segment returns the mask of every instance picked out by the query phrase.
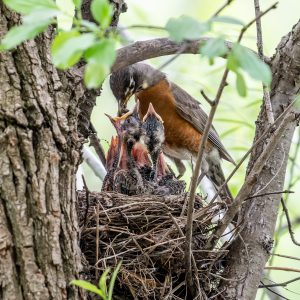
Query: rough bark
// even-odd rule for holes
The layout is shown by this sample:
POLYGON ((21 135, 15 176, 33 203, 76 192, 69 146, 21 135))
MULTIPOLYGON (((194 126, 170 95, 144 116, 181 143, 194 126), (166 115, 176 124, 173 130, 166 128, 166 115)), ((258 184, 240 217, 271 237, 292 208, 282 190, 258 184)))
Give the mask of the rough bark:
MULTIPOLYGON (((52 64, 49 49, 52 34, 50 30, 35 41, 26 42, 13 51, 0 53, 0 171, 0 287, 0 299, 78 299, 77 289, 68 286, 68 282, 80 273, 80 252, 77 239, 77 219, 75 207, 76 200, 74 175, 80 158, 80 146, 77 133, 77 109, 73 81, 68 81, 66 77, 56 71, 52 64)), ((0 32, 1 38, 9 28, 19 22, 19 16, 6 9, 1 2, 0 7, 0 32)))
MULTIPOLYGON (((0 215, 0 299, 56 299, 84 299, 84 294, 74 287, 69 285, 70 280, 78 277, 81 269, 81 254, 78 241, 78 229, 76 209, 75 176, 81 155, 81 148, 90 131, 90 118, 99 90, 87 90, 84 86, 79 65, 66 72, 60 72, 55 69, 51 61, 50 48, 54 30, 50 29, 33 41, 25 42, 14 51, 0 53, 0 215)), ((1 0, 0 5, 0 40, 12 26, 20 23, 19 15, 8 10, 1 0)), ((118 16, 123 9, 122 0, 114 1, 116 9, 113 20, 117 25, 118 16)), ((91 3, 87 0, 82 4, 91 3)), ((89 10, 85 16, 89 17, 89 10)))
MULTIPOLYGON (((281 195, 277 195, 257 197, 248 202, 243 206, 241 214, 246 222, 245 226, 241 233, 240 237, 233 244, 227 258, 227 279, 234 279, 234 281, 224 281, 221 288, 226 288, 225 299, 254 299, 256 294, 258 285, 262 275, 264 267, 268 259, 273 242, 273 238, 281 195)), ((299 94, 300 86, 300 48, 299 44, 300 34, 300 21, 288 35, 283 38, 278 47, 275 54, 272 59, 271 64, 273 77, 271 89, 271 101, 275 119, 290 102, 299 94)), ((283 190, 288 157, 293 135, 297 122, 296 117, 294 121, 290 122, 269 159, 265 164, 255 183, 249 196, 258 193, 266 193, 283 190)), ((259 138, 268 125, 267 118, 264 106, 262 108, 256 124, 257 124, 255 140, 259 138)), ((259 144, 253 151, 248 167, 247 174, 249 174, 253 166, 268 142, 267 138, 263 143, 259 144)))

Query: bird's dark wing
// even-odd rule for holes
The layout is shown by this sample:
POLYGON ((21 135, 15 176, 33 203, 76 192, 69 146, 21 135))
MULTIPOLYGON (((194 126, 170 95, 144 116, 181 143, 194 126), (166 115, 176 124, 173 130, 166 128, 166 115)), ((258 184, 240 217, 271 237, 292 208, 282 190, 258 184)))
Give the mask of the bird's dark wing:
MULTIPOLYGON (((200 103, 191 96, 186 92, 174 83, 170 82, 170 89, 175 99, 177 108, 177 112, 186 120, 196 128, 199 132, 203 132, 208 118, 207 114, 203 110, 200 106, 200 103)), ((221 157, 234 164, 235 164, 234 160, 226 150, 221 141, 219 136, 216 131, 212 125, 208 136, 208 140, 220 151, 221 157)))

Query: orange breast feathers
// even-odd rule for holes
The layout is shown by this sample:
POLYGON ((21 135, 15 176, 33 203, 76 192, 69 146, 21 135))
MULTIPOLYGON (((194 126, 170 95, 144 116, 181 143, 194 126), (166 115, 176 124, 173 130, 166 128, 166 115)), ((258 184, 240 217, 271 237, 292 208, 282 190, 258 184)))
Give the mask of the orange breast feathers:
MULTIPOLYGON (((142 118, 146 114, 150 101, 152 104, 156 112, 160 115, 164 122, 165 132, 165 143, 170 147, 183 148, 194 153, 198 152, 201 137, 202 133, 198 132, 192 125, 178 114, 176 110, 176 103, 170 88, 169 83, 165 80, 163 80, 154 86, 140 92, 136 95, 140 103, 140 113, 142 118)), ((205 148, 211 148, 209 141, 205 148)))

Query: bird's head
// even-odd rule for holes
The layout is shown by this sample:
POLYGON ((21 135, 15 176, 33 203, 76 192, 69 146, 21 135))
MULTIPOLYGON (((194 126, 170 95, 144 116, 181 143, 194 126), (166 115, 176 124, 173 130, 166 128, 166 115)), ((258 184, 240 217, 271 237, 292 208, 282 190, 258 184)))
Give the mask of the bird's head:
POLYGON ((146 64, 141 63, 137 63, 118 70, 112 73, 110 77, 110 86, 113 93, 118 102, 118 112, 119 116, 127 112, 127 104, 129 100, 132 96, 140 91, 148 88, 154 85, 161 80, 165 78, 165 74, 161 72, 146 64))
POLYGON ((119 137, 126 143, 131 143, 131 145, 133 145, 137 142, 138 142, 142 134, 142 126, 141 121, 138 114, 139 107, 139 103, 138 100, 133 110, 126 113, 119 117, 112 118, 111 116, 107 115, 114 126, 116 130, 119 137))

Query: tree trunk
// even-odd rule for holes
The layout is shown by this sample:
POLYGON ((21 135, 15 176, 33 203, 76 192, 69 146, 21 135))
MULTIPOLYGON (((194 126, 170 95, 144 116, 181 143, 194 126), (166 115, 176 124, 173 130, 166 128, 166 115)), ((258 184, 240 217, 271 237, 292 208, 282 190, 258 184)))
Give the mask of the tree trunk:
MULTIPOLYGON (((78 276, 81 266, 80 250, 78 246, 75 184, 75 174, 80 157, 80 150, 83 139, 79 139, 77 130, 78 124, 78 104, 84 100, 83 87, 80 75, 59 73, 52 65, 49 51, 52 34, 51 29, 34 41, 26 42, 13 51, 0 53, 0 173, 0 299, 78 299, 78 289, 69 286, 70 280, 78 276)), ((11 26, 19 23, 19 16, 5 8, 1 1, 0 8, 0 33, 1 39, 11 26)))
MULTIPOLYGON (((234 242, 228 256, 227 266, 228 272, 226 278, 235 280, 231 281, 224 281, 222 285, 226 288, 226 299, 255 299, 256 292, 273 244, 273 238, 281 196, 281 194, 254 198, 246 203, 242 209, 242 217, 246 220, 246 224, 238 239, 234 242)), ((281 114, 284 107, 285 109, 299 93, 300 87, 300 47, 299 43, 300 35, 300 21, 287 36, 283 37, 271 62, 273 77, 271 89, 271 101, 275 119, 281 114)), ((288 124, 287 128, 282 136, 268 161, 266 161, 264 167, 253 188, 250 196, 256 193, 260 194, 283 190, 289 151, 291 145, 293 134, 299 118, 296 116, 294 121, 288 124)), ((259 138, 268 125, 267 118, 264 107, 263 107, 256 123, 257 124, 255 140, 259 138)), ((248 167, 248 174, 267 143, 269 139, 266 139, 254 149, 248 167)))

